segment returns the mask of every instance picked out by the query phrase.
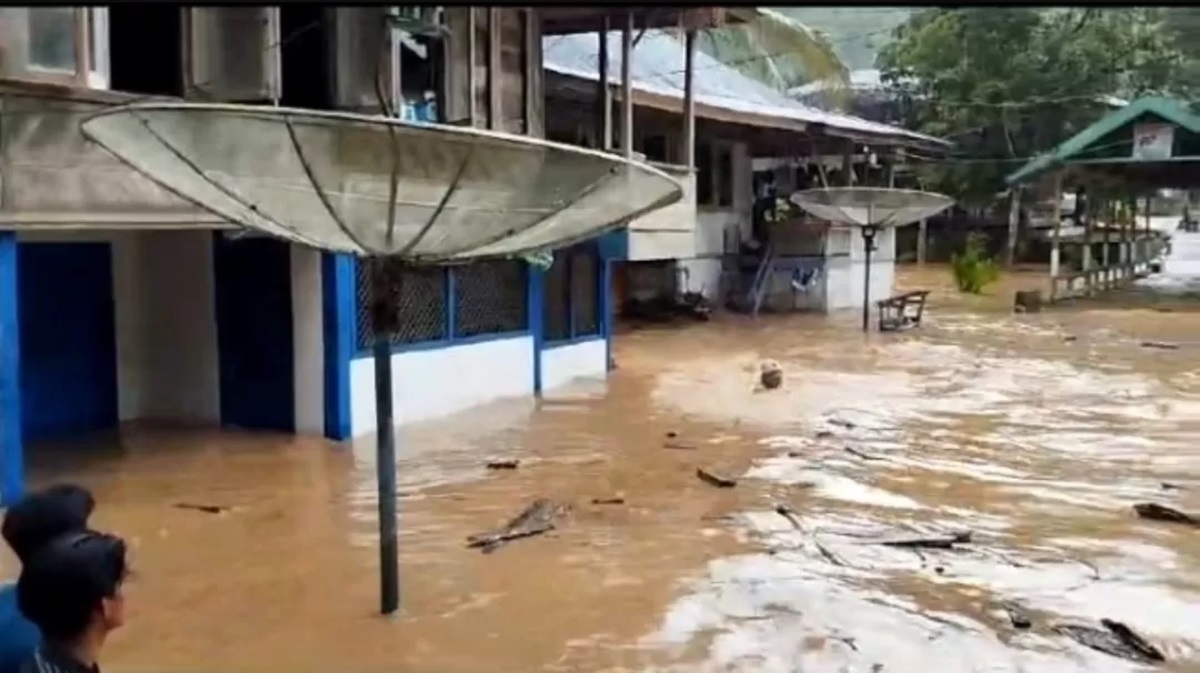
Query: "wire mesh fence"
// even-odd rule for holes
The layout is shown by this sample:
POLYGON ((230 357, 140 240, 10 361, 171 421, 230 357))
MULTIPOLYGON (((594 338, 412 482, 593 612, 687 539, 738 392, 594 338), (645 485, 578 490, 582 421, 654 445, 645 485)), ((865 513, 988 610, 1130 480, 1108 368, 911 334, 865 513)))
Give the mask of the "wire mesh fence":
POLYGON ((572 253, 570 264, 570 283, 571 309, 574 337, 598 334, 600 324, 598 312, 599 262, 596 252, 590 248, 572 253))
POLYGON ((496 260, 480 262, 453 268, 455 294, 454 299, 455 331, 454 337, 464 337, 526 330, 528 323, 528 298, 525 266, 518 260, 496 260))
POLYGON ((569 309, 569 295, 568 256, 562 251, 555 251, 553 264, 546 270, 544 280, 543 322, 544 338, 548 341, 559 341, 571 338, 571 324, 569 309))
POLYGON ((371 314, 372 292, 371 274, 376 265, 388 265, 388 282, 384 289, 388 297, 399 309, 398 323, 393 333, 386 335, 391 344, 407 344, 448 339, 447 302, 447 269, 438 267, 417 267, 403 264, 399 260, 383 258, 365 258, 358 261, 356 279, 357 309, 357 343, 360 350, 369 349, 373 343, 375 336, 371 314))

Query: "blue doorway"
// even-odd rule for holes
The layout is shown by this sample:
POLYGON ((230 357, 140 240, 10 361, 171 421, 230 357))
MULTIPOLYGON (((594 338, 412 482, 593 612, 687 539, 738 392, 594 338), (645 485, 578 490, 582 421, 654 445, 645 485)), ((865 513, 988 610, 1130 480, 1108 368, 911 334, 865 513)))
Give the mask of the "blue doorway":
POLYGON ((21 243, 17 244, 21 415, 23 440, 40 440, 114 428, 118 422, 115 321, 111 246, 107 243, 21 243))
POLYGON ((215 289, 219 367, 221 425, 244 428, 293 432, 295 428, 294 401, 294 356, 290 248, 288 244, 274 239, 258 238, 232 239, 217 231, 214 238, 215 289))

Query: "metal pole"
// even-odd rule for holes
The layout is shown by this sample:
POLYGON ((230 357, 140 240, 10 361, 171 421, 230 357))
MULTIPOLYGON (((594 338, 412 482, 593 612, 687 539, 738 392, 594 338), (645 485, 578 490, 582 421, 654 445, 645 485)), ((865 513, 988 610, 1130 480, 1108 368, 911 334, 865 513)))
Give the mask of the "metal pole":
POLYGON ((377 467, 381 609, 382 615, 389 615, 397 611, 400 602, 398 543, 395 429, 394 424, 390 336, 397 324, 396 307, 389 292, 390 279, 382 259, 373 260, 371 278, 374 340, 373 349, 377 427, 377 467))
POLYGON ((862 235, 864 246, 865 259, 864 270, 864 288, 862 318, 862 328, 864 333, 869 332, 870 305, 870 272, 872 260, 873 242, 876 232, 876 227, 871 224, 862 228, 862 235))

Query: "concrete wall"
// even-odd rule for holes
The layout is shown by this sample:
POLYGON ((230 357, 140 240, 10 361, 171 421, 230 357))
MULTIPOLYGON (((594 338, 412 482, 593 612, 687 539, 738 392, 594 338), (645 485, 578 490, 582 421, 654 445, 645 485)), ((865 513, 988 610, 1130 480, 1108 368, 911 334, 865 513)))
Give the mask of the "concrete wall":
POLYGON ((145 419, 205 423, 219 423, 219 390, 211 231, 147 232, 26 233, 18 235, 18 242, 106 242, 111 245, 113 258, 113 290, 117 352, 118 414, 121 421, 145 419))
MULTIPOLYGON (((830 230, 828 239, 825 277, 825 310, 862 309, 865 275, 865 254, 862 237, 857 229, 835 228, 830 230)), ((870 284, 872 302, 891 296, 894 292, 895 266, 895 229, 885 229, 876 236, 876 249, 872 256, 870 284)))

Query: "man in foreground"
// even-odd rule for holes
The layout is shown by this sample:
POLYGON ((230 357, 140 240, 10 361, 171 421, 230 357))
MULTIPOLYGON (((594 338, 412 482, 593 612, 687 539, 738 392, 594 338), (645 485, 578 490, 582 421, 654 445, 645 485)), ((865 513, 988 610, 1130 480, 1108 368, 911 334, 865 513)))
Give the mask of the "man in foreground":
MULTIPOLYGON (((94 507, 94 498, 85 488, 69 484, 61 484, 32 493, 7 510, 0 533, 23 566, 41 549, 56 537, 85 530, 94 507)), ((38 628, 23 616, 18 607, 16 584, 10 583, 0 587, 0 673, 18 673, 23 662, 32 656, 41 639, 38 628)))
POLYGON ((99 673, 98 657, 109 633, 124 624, 124 598, 122 588, 128 572, 125 542, 118 537, 89 530, 60 536, 39 549, 24 566, 17 584, 19 610, 41 631, 42 639, 32 657, 21 666, 21 673, 99 673))

